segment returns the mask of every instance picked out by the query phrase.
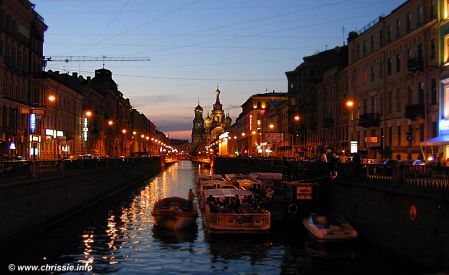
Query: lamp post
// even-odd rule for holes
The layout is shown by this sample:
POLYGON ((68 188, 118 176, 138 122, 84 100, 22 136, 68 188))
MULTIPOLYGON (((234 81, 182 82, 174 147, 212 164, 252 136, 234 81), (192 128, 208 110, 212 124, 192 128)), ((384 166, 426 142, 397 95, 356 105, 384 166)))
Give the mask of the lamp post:
POLYGON ((127 131, 126 129, 122 129, 123 139, 123 147, 122 152, 124 152, 124 156, 126 157, 126 135, 127 131))
MULTIPOLYGON (((55 114, 54 124, 53 131, 57 131, 58 130, 56 126, 57 126, 56 120, 58 116, 57 113, 57 106, 55 105, 56 101, 56 96, 53 94, 49 94, 47 98, 48 103, 48 107, 52 107, 54 110, 55 114)), ((55 140, 54 146, 54 150, 53 159, 57 159, 57 158, 59 154, 59 149, 58 138, 54 133, 53 138, 53 140, 55 140)), ((34 150, 34 155, 36 158, 36 150, 34 150)), ((50 125, 48 125, 51 130, 50 125)))
POLYGON ((294 137, 295 137, 295 143, 298 143, 298 126, 301 120, 301 116, 299 114, 295 114, 293 118, 294 122, 294 136, 292 134, 291 141, 292 157, 294 157, 294 153, 293 146, 294 137))
POLYGON ((243 151, 246 155, 248 158, 248 151, 249 153, 248 148, 249 150, 248 146, 248 142, 246 138, 245 139, 246 133, 244 132, 241 133, 242 139, 244 139, 246 142, 246 147, 244 147, 244 151, 243 151))

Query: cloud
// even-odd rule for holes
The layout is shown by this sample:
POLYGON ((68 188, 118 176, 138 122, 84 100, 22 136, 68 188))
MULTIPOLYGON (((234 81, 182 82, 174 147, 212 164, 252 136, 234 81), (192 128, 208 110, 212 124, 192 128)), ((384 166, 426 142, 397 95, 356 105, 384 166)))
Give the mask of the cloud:
POLYGON ((183 131, 164 131, 164 133, 169 135, 171 137, 169 138, 180 139, 186 139, 190 141, 191 139, 191 132, 190 130, 187 130, 183 131))

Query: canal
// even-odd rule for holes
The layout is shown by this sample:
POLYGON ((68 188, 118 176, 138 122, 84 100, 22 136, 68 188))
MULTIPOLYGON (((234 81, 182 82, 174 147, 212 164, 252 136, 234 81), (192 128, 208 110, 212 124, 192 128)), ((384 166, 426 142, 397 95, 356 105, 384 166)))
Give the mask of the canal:
POLYGON ((276 226, 267 236, 210 237, 204 233, 201 216, 197 221, 197 226, 191 230, 179 232, 170 232, 153 228, 152 206, 158 199, 169 196, 187 197, 189 188, 195 189, 196 174, 209 171, 188 161, 179 161, 157 176, 136 185, 133 189, 125 191, 84 210, 69 219, 57 223, 49 229, 11 247, 2 257, 2 262, 8 264, 66 264, 87 263, 92 264, 95 273, 149 274, 158 273, 210 273, 214 272, 233 274, 239 273, 282 274, 423 274, 423 269, 388 252, 361 241, 349 244, 318 245, 300 228, 284 225, 276 226))

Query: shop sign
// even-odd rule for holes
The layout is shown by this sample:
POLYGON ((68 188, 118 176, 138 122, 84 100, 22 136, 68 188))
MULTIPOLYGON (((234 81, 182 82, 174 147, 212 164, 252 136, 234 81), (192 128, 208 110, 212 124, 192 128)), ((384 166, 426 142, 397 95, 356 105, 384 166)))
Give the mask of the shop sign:
POLYGON ((297 196, 296 196, 298 200, 311 200, 312 198, 312 194, 313 188, 309 186, 298 186, 297 189, 297 196))

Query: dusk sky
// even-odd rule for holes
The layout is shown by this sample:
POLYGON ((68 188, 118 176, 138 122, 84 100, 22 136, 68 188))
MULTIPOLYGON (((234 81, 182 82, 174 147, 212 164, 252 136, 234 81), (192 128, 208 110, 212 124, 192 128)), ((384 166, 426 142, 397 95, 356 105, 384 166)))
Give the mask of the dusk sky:
MULTIPOLYGON (((190 139, 194 109, 199 99, 206 113, 214 103, 216 84, 220 87, 223 107, 234 121, 240 112, 242 103, 253 94, 267 91, 287 92, 287 82, 285 72, 295 69, 302 61, 303 57, 323 50, 341 46, 349 31, 361 29, 371 21, 383 14, 387 14, 405 1, 401 0, 230 0, 223 1, 209 0, 34 0, 37 12, 43 16, 49 28, 45 34, 44 56, 149 57, 151 62, 105 62, 105 68, 110 69, 124 97, 130 98, 131 104, 155 123, 158 128, 173 137, 190 139)), ((94 70, 103 67, 101 62, 75 62, 63 63, 49 62, 46 69, 64 72, 77 72, 85 77, 94 75, 94 70)))

